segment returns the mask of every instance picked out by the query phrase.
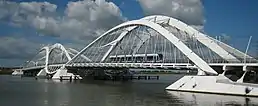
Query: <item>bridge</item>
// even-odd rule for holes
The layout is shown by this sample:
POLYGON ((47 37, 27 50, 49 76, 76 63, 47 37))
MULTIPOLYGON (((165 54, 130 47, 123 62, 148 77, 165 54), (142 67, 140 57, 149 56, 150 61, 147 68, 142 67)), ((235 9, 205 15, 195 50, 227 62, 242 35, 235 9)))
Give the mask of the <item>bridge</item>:
POLYGON ((114 27, 101 35, 81 50, 79 52, 71 48, 67 49, 60 44, 57 44, 50 46, 43 47, 35 57, 26 63, 22 70, 27 71, 36 70, 40 69, 36 76, 45 75, 52 75, 56 78, 61 75, 67 74, 67 70, 74 69, 73 73, 81 69, 87 70, 88 69, 107 70, 111 69, 116 70, 122 70, 132 68, 149 68, 172 69, 197 69, 199 75, 216 75, 229 70, 239 70, 243 71, 252 70, 258 70, 258 60, 248 55, 247 54, 247 50, 245 53, 238 50, 225 43, 218 40, 199 31, 179 20, 170 17, 158 15, 148 16, 138 20, 128 21, 114 27))
POLYGON ((22 69, 25 73, 28 72, 31 74, 38 76, 43 76, 50 75, 56 73, 56 70, 62 67, 67 61, 71 60, 72 57, 78 53, 78 51, 74 49, 70 48, 66 48, 62 45, 58 43, 56 43, 56 44, 48 46, 46 46, 40 49, 38 53, 30 60, 26 62, 22 69), (32 72, 32 73, 30 72, 31 70, 32 72))

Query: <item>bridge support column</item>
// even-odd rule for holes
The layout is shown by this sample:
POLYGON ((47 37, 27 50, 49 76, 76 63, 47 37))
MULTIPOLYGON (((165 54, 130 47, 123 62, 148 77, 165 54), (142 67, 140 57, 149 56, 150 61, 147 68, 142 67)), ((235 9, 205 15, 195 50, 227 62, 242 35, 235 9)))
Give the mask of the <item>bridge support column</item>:
POLYGON ((243 83, 244 78, 247 72, 250 71, 255 70, 255 68, 253 67, 243 66, 243 69, 244 73, 241 77, 241 78, 236 81, 239 83, 243 83))
POLYGON ((63 67, 59 68, 61 69, 57 69, 55 74, 53 75, 52 79, 59 79, 61 75, 62 76, 67 76, 67 69, 63 67))
POLYGON ((223 71, 224 72, 220 75, 224 75, 225 76, 227 71, 241 71, 243 69, 241 67, 237 66, 230 66, 224 65, 222 69, 223 71))
POLYGON ((226 72, 230 70, 233 70, 233 68, 229 66, 224 65, 222 69, 223 71, 223 73, 221 75, 225 76, 226 72))
POLYGON ((240 79, 237 80, 238 83, 243 83, 244 78, 246 74, 248 71, 247 66, 243 66, 243 71, 245 71, 243 75, 242 75, 240 79))
POLYGON ((83 79, 79 76, 77 76, 72 73, 68 73, 68 71, 64 66, 62 67, 61 68, 56 70, 56 72, 53 76, 52 79, 60 79, 60 77, 65 76, 69 76, 74 78, 77 77, 79 79, 83 79))
POLYGON ((197 75, 202 76, 206 75, 206 73, 202 70, 198 68, 198 72, 197 75))
POLYGON ((42 68, 38 74, 37 72, 37 76, 46 76, 47 75, 46 70, 44 67, 43 70, 42 68))

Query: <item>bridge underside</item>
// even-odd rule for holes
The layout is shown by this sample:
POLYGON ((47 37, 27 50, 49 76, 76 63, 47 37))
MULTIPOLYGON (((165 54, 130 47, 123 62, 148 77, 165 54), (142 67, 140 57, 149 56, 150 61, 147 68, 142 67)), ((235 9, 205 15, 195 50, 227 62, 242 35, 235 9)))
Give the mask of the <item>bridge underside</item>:
POLYGON ((37 75, 40 71, 42 68, 37 69, 25 70, 23 70, 23 76, 30 77, 32 77, 37 76, 37 75))
POLYGON ((112 80, 110 79, 115 80, 113 79, 119 77, 123 76, 127 76, 128 77, 133 75, 134 74, 130 73, 129 68, 107 67, 103 68, 105 67, 99 68, 101 67, 65 67, 70 71, 67 71, 76 75, 80 75, 83 79, 90 79, 107 80, 112 80))

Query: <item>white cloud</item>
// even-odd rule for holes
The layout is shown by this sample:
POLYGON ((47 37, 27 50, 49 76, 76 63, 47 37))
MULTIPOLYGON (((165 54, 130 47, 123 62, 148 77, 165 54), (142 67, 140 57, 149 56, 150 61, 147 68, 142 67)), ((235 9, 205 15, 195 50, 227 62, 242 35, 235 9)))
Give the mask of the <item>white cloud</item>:
POLYGON ((33 13, 40 14, 50 12, 55 12, 57 8, 57 6, 53 4, 51 4, 47 2, 22 2, 18 5, 20 5, 20 9, 23 11, 31 12, 33 13))
POLYGON ((204 30, 204 26, 202 25, 189 25, 192 27, 201 32, 205 33, 204 30))
POLYGON ((8 36, 1 36, 0 39, 0 66, 21 66, 27 61, 33 58, 44 45, 48 45, 49 42, 41 42, 43 41, 28 38, 22 37, 19 35, 10 35, 8 36))
MULTIPOLYGON (((60 40, 69 40, 69 43, 64 45, 70 45, 73 47, 78 47, 77 50, 85 45, 107 30, 121 23, 126 20, 122 15, 120 10, 114 3, 103 0, 94 0, 96 1, 89 0, 70 2, 68 3, 63 15, 61 15, 56 11, 57 5, 46 2, 22 2, 2 1, 0 0, 0 21, 11 25, 22 26, 20 27, 28 26, 36 31, 41 34, 48 36, 56 36, 60 40)), ((26 41, 25 35, 24 38, 16 38, 11 41, 13 42, 3 40, 1 45, 9 45, 15 47, 12 49, 10 49, 6 52, 0 52, 5 53, 4 57, 0 57, 0 59, 6 57, 22 57, 23 55, 30 54, 26 52, 36 50, 35 48, 39 48, 39 44, 28 44, 32 41, 26 41), (16 48, 25 48, 21 54, 17 52, 16 48), (27 45, 22 47, 16 44, 23 44, 27 45)), ((0 46, 0 49, 6 47, 4 46, 0 46)), ((12 39, 11 35, 8 39, 12 39)), ((2 50, 7 50, 7 48, 2 50)))
POLYGON ((0 1, 0 20, 6 22, 16 25, 20 25, 22 26, 26 25, 30 26, 34 28, 45 35, 54 36, 58 36, 65 37, 71 39, 78 39, 82 37, 94 37, 98 36, 99 32, 105 31, 113 27, 118 24, 122 23, 125 19, 122 15, 118 7, 114 3, 103 0, 94 0, 96 1, 88 0, 83 1, 69 2, 66 9, 64 11, 65 14, 63 16, 57 15, 61 13, 56 12, 57 7, 55 4, 51 4, 47 2, 20 2, 22 3, 15 2, 5 1, 0 1))
POLYGON ((56 12, 57 5, 51 4, 47 2, 20 2, 20 3, 8 1, 0 1, 0 20, 8 23, 8 22, 12 24, 19 25, 30 25, 31 21, 34 20, 35 17, 40 16, 53 16, 56 12))
POLYGON ((104 0, 96 0, 95 2, 90 0, 83 0, 85 1, 70 2, 68 3, 66 11, 66 18, 69 19, 74 19, 84 24, 84 29, 90 28, 93 29, 102 29, 106 30, 113 27, 118 24, 119 24, 125 20, 121 13, 119 9, 115 4, 111 2, 107 2, 104 0))
POLYGON ((200 26, 201 24, 201 27, 204 23, 205 22, 203 14, 203 6, 201 2, 201 0, 138 0, 143 10, 145 15, 164 15, 173 17, 178 19, 190 25, 200 26))
MULTIPOLYGON (((64 14, 57 12, 57 5, 46 2, 24 2, 2 1, 0 0, 0 21, 8 24, 22 26, 20 27, 28 26, 36 31, 41 34, 48 36, 54 36, 60 40, 69 40, 69 42, 63 45, 73 47, 78 50, 85 46, 98 36, 106 31, 111 28, 121 23, 127 19, 123 16, 120 10, 113 2, 109 2, 105 0, 86 0, 73 2, 69 2, 67 6, 63 12, 64 14)), ((139 0, 139 4, 140 3, 146 15, 161 14, 171 16, 179 19, 189 24, 202 28, 204 22, 203 13, 203 6, 199 0, 139 0)), ((1 58, 10 57, 23 59, 27 58, 33 54, 30 53, 34 53, 40 48, 40 44, 37 42, 33 42, 29 40, 24 36, 20 38, 9 36, 1 40, 0 53, 3 53, 1 58), (2 45, 7 45, 13 48, 8 48, 2 45), (5 40, 8 38, 10 40, 5 40)))
POLYGON ((30 57, 31 57, 31 55, 36 53, 36 51, 40 49, 41 48, 39 48, 41 44, 39 42, 35 42, 31 40, 29 40, 25 38, 4 36, 5 37, 0 37, 0 55, 1 53, 0 58, 3 59, 24 59, 30 57))

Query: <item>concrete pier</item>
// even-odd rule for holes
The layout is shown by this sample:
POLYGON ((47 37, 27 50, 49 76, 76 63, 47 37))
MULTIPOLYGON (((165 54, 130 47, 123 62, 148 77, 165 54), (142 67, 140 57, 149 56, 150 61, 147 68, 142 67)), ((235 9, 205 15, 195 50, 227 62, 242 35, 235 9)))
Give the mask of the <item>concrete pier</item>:
POLYGON ((60 76, 59 80, 61 81, 66 80, 72 81, 75 80, 73 81, 79 80, 81 79, 77 76, 60 76))

